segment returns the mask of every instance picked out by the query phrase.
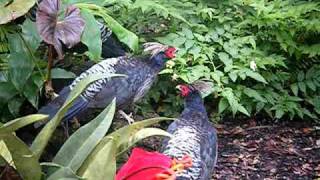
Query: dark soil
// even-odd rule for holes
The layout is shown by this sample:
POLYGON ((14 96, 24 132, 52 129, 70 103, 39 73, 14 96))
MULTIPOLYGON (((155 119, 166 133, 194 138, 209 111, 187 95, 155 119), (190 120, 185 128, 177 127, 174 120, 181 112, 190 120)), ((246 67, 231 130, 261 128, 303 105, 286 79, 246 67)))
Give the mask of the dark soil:
POLYGON ((217 166, 212 179, 252 179, 256 180, 261 179, 315 179, 320 178, 320 128, 314 125, 306 124, 299 122, 290 122, 279 124, 267 125, 259 124, 253 120, 239 122, 231 121, 226 121, 222 124, 216 126, 219 136, 219 154, 217 166))

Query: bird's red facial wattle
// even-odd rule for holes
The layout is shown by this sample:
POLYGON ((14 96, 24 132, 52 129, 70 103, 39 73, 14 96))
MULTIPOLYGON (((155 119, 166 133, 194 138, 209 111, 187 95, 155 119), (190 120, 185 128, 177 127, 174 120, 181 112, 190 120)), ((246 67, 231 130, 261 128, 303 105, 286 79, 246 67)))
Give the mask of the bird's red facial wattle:
POLYGON ((184 97, 188 96, 191 91, 191 89, 186 85, 178 85, 177 88, 179 89, 180 93, 181 96, 184 97))
POLYGON ((169 47, 165 52, 165 54, 168 59, 172 59, 176 57, 176 54, 175 54, 177 50, 175 50, 177 49, 173 47, 169 47))

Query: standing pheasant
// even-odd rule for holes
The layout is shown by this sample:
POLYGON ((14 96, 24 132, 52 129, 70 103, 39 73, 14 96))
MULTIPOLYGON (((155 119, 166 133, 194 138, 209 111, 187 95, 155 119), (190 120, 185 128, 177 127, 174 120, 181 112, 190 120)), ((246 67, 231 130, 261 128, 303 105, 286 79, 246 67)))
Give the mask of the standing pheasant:
POLYGON ((174 136, 170 139, 164 141, 162 150, 163 154, 167 155, 174 158, 181 159, 187 155, 192 159, 192 166, 186 170, 184 170, 179 174, 177 174, 177 180, 185 179, 192 180, 210 180, 215 165, 217 160, 217 138, 216 131, 209 121, 205 107, 201 95, 201 93, 205 92, 211 88, 208 82, 198 81, 191 85, 180 85, 178 88, 185 100, 184 110, 178 119, 169 125, 168 132, 174 136))
MULTIPOLYGON (((151 56, 143 57, 131 57, 123 56, 115 58, 106 59, 97 64, 96 64, 83 73, 72 82, 72 84, 62 89, 57 98, 56 98, 47 105, 41 108, 38 113, 44 114, 48 114, 50 119, 54 116, 65 101, 71 91, 79 81, 91 74, 98 73, 123 74, 127 76, 127 78, 114 78, 108 81, 107 79, 101 79, 89 85, 73 104, 71 108, 67 111, 63 119, 68 121, 87 108, 105 108, 115 97, 116 99, 117 108, 121 110, 131 106, 145 95, 151 87, 157 76, 157 75, 165 66, 166 61, 175 57, 176 48, 167 46, 157 43, 146 43, 144 51, 151 53, 151 56)), ((122 110, 121 115, 125 115, 122 110)))

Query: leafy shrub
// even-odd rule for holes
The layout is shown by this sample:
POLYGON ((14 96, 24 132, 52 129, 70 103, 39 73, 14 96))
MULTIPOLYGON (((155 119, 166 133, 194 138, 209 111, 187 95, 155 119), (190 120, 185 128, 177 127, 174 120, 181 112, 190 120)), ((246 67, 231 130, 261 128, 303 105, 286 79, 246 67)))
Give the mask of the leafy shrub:
MULTIPOLYGON (((277 0, 273 1, 233 0, 202 1, 184 0, 180 1, 172 0, 137 0, 133 1, 124 1, 111 9, 116 17, 133 31, 138 33, 146 39, 156 39, 162 42, 176 46, 180 48, 179 57, 169 65, 169 69, 165 69, 162 73, 170 75, 174 79, 178 79, 189 83, 201 78, 210 79, 215 82, 215 90, 214 97, 219 99, 218 110, 219 115, 228 115, 231 111, 234 117, 238 112, 252 117, 258 113, 267 113, 270 117, 279 119, 286 115, 291 119, 296 117, 318 119, 319 113, 319 72, 320 38, 319 40, 320 26, 319 15, 320 3, 316 1, 277 0)), ((173 104, 170 94, 165 94, 165 99, 155 99, 151 93, 152 100, 160 102, 169 101, 173 104)), ((173 85, 169 85, 166 89, 172 89, 173 85)))

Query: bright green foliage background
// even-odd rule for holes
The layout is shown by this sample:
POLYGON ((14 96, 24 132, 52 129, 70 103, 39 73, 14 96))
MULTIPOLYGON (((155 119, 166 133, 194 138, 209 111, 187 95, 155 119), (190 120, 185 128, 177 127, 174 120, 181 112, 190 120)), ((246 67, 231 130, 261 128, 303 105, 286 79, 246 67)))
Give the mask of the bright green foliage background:
POLYGON ((215 92, 211 99, 206 100, 208 105, 216 107, 218 113, 225 116, 241 114, 249 116, 254 116, 258 113, 266 114, 271 117, 279 119, 285 116, 291 119, 295 118, 318 119, 320 112, 320 65, 320 1, 282 0, 267 1, 261 0, 141 0, 134 1, 121 1, 118 6, 113 7, 113 17, 117 17, 127 27, 148 41, 152 39, 179 47, 179 57, 175 59, 174 63, 170 63, 169 68, 162 72, 166 74, 150 94, 150 99, 161 104, 157 111, 169 114, 174 113, 171 109, 176 104, 176 98, 172 94, 175 87, 166 82, 171 80, 170 76, 174 79, 190 82, 203 78, 210 79, 215 82, 215 92))

